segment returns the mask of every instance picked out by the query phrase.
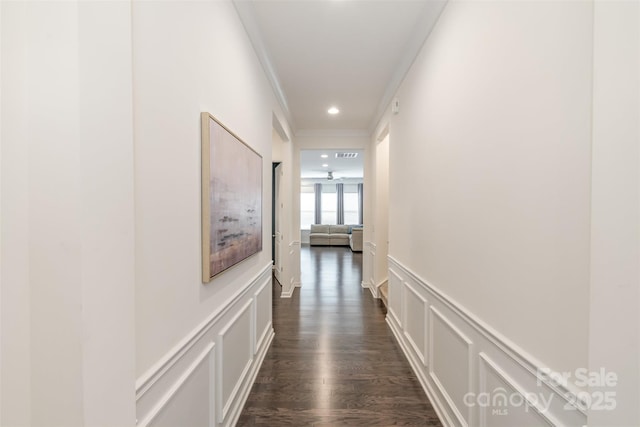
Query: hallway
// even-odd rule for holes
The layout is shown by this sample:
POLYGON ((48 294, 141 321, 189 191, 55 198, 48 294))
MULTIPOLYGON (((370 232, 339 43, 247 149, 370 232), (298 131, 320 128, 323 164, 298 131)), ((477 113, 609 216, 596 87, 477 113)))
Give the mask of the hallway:
POLYGON ((373 299, 368 289, 362 289, 362 255, 341 247, 307 247, 302 247, 301 256, 302 285, 289 300, 280 298, 281 287, 274 281, 273 294, 273 322, 276 335, 263 363, 239 420, 237 426, 383 426, 396 425, 437 426, 441 425, 435 412, 385 322, 385 310, 380 300, 373 299))

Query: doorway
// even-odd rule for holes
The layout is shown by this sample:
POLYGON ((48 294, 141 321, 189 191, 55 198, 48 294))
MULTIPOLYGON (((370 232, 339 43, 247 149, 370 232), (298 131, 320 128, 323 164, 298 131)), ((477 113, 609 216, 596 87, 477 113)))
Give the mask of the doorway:
POLYGON ((334 253, 344 251, 358 255, 354 257, 361 269, 363 213, 364 149, 309 149, 300 151, 300 222, 301 242, 303 247, 308 247, 313 251, 330 250, 334 253), (317 234, 311 235, 311 228, 318 230, 327 230, 317 234))
POLYGON ((272 257, 274 276, 279 283, 282 283, 281 273, 282 271, 282 218, 281 211, 282 201, 280 200, 282 192, 282 166, 281 162, 273 162, 272 165, 272 257))
POLYGON ((389 214, 388 210, 389 202, 389 134, 387 130, 379 139, 375 147, 374 178, 375 184, 374 199, 374 206, 373 247, 371 248, 372 268, 370 282, 374 295, 383 298, 386 302, 386 292, 388 285, 388 269, 389 233, 389 214))

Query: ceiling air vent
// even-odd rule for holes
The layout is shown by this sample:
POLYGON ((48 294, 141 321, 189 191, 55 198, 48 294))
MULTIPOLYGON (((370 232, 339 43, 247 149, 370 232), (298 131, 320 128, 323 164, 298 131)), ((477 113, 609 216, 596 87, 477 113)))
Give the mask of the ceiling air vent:
POLYGON ((342 152, 344 153, 336 153, 335 156, 336 158, 340 158, 351 159, 356 158, 358 155, 358 153, 348 153, 342 152))

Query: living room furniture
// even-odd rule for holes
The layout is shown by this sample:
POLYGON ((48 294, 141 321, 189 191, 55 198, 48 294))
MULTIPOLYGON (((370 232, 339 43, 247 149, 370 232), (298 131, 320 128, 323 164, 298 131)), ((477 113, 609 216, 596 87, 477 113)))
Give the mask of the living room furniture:
POLYGON ((353 252, 361 252, 363 245, 363 236, 362 238, 363 229, 361 225, 339 225, 313 224, 310 227, 309 242, 311 246, 349 246, 353 252))
POLYGON ((363 248, 363 228, 352 228, 351 232, 349 236, 349 246, 353 252, 362 252, 363 248))
POLYGON ((345 246, 349 245, 349 225, 336 225, 312 224, 310 227, 310 246, 345 246))

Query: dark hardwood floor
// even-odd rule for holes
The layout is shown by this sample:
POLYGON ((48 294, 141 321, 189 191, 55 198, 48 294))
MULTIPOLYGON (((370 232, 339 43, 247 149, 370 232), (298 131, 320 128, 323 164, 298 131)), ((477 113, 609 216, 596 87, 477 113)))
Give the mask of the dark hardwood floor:
POLYGON ((437 416, 385 322, 385 309, 381 302, 372 298, 369 290, 361 288, 362 272, 362 254, 352 252, 346 247, 303 247, 301 263, 302 285, 289 300, 280 298, 280 287, 274 279, 273 304, 273 319, 276 336, 260 370, 237 425, 242 426, 332 426, 441 426, 437 416))

